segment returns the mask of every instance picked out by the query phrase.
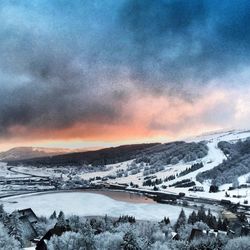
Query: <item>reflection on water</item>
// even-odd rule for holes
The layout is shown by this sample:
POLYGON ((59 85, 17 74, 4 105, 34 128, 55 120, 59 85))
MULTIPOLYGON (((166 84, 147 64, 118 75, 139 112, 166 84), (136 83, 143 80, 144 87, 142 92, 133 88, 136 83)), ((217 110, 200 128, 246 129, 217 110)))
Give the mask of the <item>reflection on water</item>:
POLYGON ((155 201, 150 198, 149 198, 142 194, 134 193, 123 191, 104 190, 84 190, 81 192, 93 193, 105 195, 115 200, 127 202, 134 203, 145 203, 149 204, 156 203, 155 201))

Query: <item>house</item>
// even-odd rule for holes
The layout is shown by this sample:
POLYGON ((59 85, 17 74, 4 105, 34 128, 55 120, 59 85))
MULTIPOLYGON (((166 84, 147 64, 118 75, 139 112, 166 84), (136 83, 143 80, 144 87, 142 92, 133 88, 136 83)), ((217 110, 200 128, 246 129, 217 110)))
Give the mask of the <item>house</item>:
POLYGON ((230 223, 232 222, 236 222, 238 219, 237 215, 233 213, 230 211, 225 210, 223 211, 222 211, 221 215, 223 220, 227 219, 230 223))
POLYGON ((29 222, 33 224, 33 223, 37 223, 38 219, 36 215, 31 208, 27 208, 27 209, 18 210, 18 212, 20 216, 21 217, 25 217, 23 216, 28 217, 26 218, 30 221, 29 222))
POLYGON ((197 228, 193 228, 191 232, 188 240, 191 241, 198 238, 205 236, 211 236, 216 238, 220 235, 227 235, 227 232, 225 231, 216 230, 212 229, 208 230, 202 230, 197 228))
POLYGON ((36 246, 36 250, 47 250, 47 243, 51 238, 53 236, 61 236, 64 232, 71 231, 70 227, 68 226, 59 226, 55 225, 54 228, 50 229, 44 236, 37 244, 36 246))
POLYGON ((38 219, 36 215, 31 208, 26 209, 20 210, 13 212, 13 213, 9 215, 10 219, 13 214, 14 213, 16 213, 19 219, 22 224, 22 232, 25 237, 28 241, 24 244, 27 246, 30 246, 32 240, 38 236, 38 235, 34 226, 35 223, 37 223, 38 219))
POLYGON ((33 225, 29 220, 27 216, 22 216, 19 218, 22 223, 23 233, 26 239, 28 239, 30 241, 37 237, 38 235, 33 225))
POLYGON ((197 228, 193 228, 191 232, 188 240, 191 241, 194 239, 198 238, 203 236, 203 230, 197 228))
POLYGON ((194 191, 196 191, 203 192, 204 190, 203 186, 195 186, 191 189, 194 191))
POLYGON ((171 232, 171 239, 174 240, 180 240, 180 238, 179 234, 175 232, 171 232))
POLYGON ((227 232, 225 231, 213 229, 209 230, 207 230, 206 233, 207 235, 216 237, 216 238, 220 235, 227 235, 227 232))

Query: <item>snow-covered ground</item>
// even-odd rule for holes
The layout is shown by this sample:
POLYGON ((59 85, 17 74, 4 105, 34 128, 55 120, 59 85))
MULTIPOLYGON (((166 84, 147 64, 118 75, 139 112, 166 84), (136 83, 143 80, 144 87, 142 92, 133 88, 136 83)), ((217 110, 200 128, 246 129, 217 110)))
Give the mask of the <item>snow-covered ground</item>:
POLYGON ((248 129, 244 130, 237 130, 225 131, 211 132, 202 134, 198 136, 192 137, 185 139, 186 142, 191 142, 208 141, 218 141, 216 142, 223 141, 236 141, 240 139, 244 139, 248 137, 250 137, 250 130, 248 129))
POLYGON ((24 174, 14 173, 8 170, 8 167, 6 163, 2 162, 0 162, 0 181, 1 179, 10 178, 19 178, 26 177, 26 175, 24 174))
POLYGON ((116 171, 121 170, 126 170, 129 164, 131 164, 132 160, 128 160, 130 161, 127 161, 119 163, 106 165, 106 171, 98 171, 86 173, 84 173, 80 176, 84 179, 89 180, 87 179, 95 177, 97 176, 104 177, 108 175, 112 175, 116 173, 116 171))
MULTIPOLYGON (((26 195, 2 199, 6 212, 11 212, 18 209, 32 208, 37 215, 49 216, 56 210, 58 213, 61 209, 67 215, 94 216, 104 216, 106 215, 114 217, 118 217, 121 215, 126 215, 135 216, 136 219, 141 220, 154 220, 158 221, 162 220, 164 216, 168 217, 174 222, 177 218, 182 208, 181 207, 164 204, 157 204, 137 203, 123 202, 115 200, 103 195, 93 193, 77 192, 67 192, 63 193, 59 193, 35 195, 26 195)), ((187 216, 193 211, 190 209, 184 208, 187 216)))

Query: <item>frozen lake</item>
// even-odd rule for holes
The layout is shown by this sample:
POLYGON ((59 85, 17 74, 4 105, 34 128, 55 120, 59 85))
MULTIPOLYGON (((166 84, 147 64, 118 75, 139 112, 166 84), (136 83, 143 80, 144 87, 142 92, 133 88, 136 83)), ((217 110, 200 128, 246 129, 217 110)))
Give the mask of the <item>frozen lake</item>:
MULTIPOLYGON (((0 202, 2 202, 6 211, 11 212, 15 210, 27 208, 32 208, 37 215, 50 216, 55 209, 58 213, 61 209, 67 215, 94 216, 102 216, 106 215, 114 217, 118 217, 121 215, 128 215, 135 216, 139 220, 154 220, 161 221, 165 216, 170 218, 171 221, 176 220, 181 210, 181 207, 164 204, 142 202, 120 201, 103 194, 84 192, 62 192, 60 193, 51 193, 39 194, 25 195, 7 198, 2 199, 0 202)), ((193 210, 186 208, 184 209, 188 216, 193 210)))

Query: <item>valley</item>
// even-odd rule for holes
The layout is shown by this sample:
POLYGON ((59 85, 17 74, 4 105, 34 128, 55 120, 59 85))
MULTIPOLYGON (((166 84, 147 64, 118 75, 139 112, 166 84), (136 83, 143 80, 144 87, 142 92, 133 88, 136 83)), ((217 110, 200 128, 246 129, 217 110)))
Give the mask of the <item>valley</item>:
MULTIPOLYGON (((210 205, 213 210, 223 210, 225 206, 225 201, 231 202, 226 204, 227 208, 237 204, 239 210, 244 211, 247 209, 250 203, 250 185, 248 181, 250 173, 237 176, 238 186, 233 188, 233 183, 229 183, 218 186, 216 192, 211 192, 212 180, 208 179, 202 182, 197 181, 197 176, 206 171, 212 170, 228 158, 218 146, 219 142, 224 141, 231 143, 235 143, 240 140, 245 141, 250 135, 250 131, 231 131, 205 135, 193 138, 186 139, 184 143, 169 143, 165 145, 156 144, 141 148, 135 153, 129 152, 129 156, 124 155, 122 158, 132 157, 132 159, 107 165, 99 164, 83 164, 79 166, 63 165, 54 165, 54 160, 52 165, 30 165, 29 159, 16 163, 11 166, 12 162, 1 163, 0 172, 0 197, 6 197, 20 194, 40 192, 59 192, 79 190, 118 190, 126 192, 140 193, 153 198, 159 202, 177 205, 194 207, 198 204, 210 205), (198 156, 192 156, 195 145, 201 145, 207 152, 199 158, 198 156), (182 156, 177 159, 178 162, 173 162, 173 157, 169 159, 168 152, 182 152, 182 156), (145 160, 145 155, 150 156, 153 161, 145 160), (192 146, 189 152, 189 145, 192 146)), ((106 161, 101 155, 93 161, 106 161)), ((110 161, 112 161, 111 155, 107 153, 110 161)), ((39 162, 43 159, 39 157, 39 162)), ((68 154, 65 158, 69 158, 68 154)), ((30 161, 37 161, 33 159, 30 161)))

